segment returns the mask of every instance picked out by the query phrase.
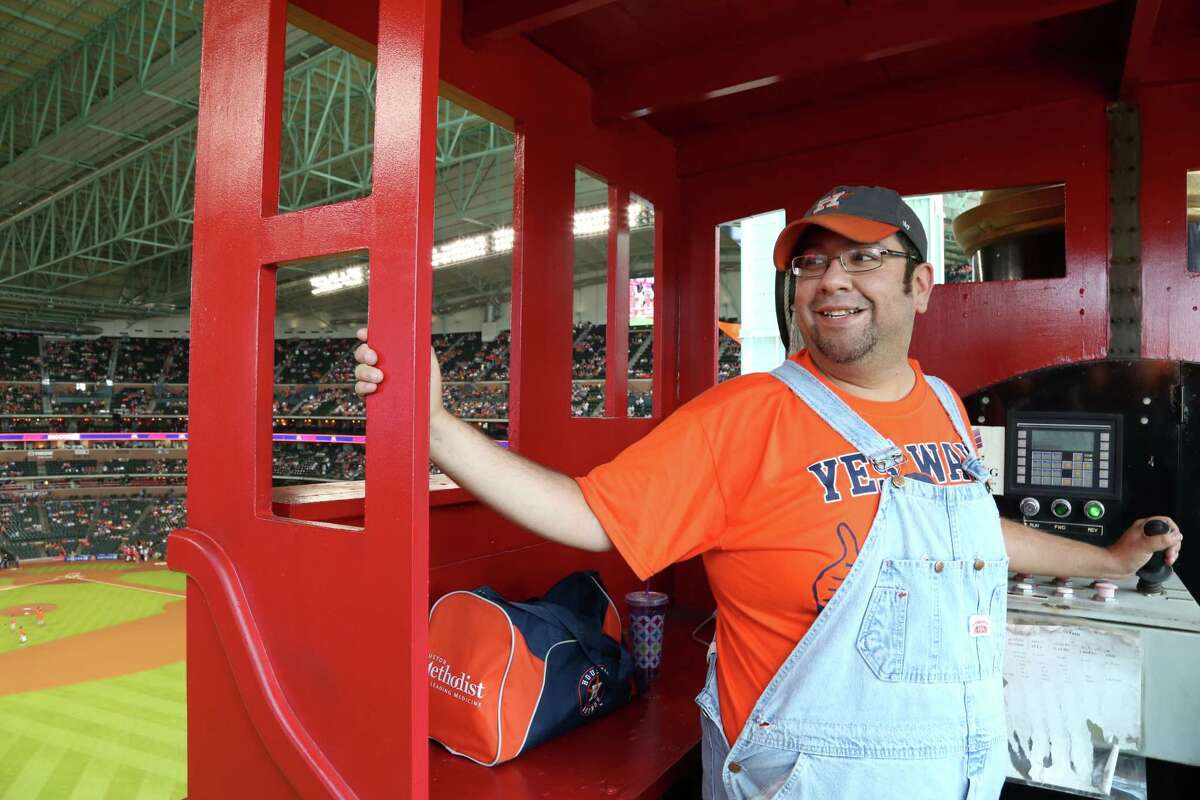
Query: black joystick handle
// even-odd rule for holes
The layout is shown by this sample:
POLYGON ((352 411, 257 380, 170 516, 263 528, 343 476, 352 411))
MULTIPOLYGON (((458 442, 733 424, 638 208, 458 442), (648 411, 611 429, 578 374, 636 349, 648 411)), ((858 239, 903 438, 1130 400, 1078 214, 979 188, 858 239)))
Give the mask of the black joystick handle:
MULTIPOLYGON (((1162 584, 1172 573, 1172 568, 1165 564, 1165 554, 1163 550, 1154 553, 1142 568, 1136 572, 1139 579, 1139 589, 1143 583, 1150 584, 1162 584)), ((1145 523, 1143 530, 1147 536, 1157 536, 1166 534, 1169 530, 1169 526, 1163 520, 1153 519, 1145 523)))

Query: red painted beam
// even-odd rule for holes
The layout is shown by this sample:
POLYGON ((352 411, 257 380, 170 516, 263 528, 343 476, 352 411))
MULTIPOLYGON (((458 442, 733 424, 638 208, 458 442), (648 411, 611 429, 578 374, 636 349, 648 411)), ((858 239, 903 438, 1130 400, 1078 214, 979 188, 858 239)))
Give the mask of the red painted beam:
POLYGON ((972 71, 901 86, 883 87, 869 94, 840 98, 815 110, 804 109, 725 126, 679 141, 678 168, 682 177, 759 162, 768 162, 794 153, 882 138, 893 134, 1037 106, 1078 97, 1110 98, 1111 80, 1102 80, 1090 66, 1068 61, 1042 60, 1008 68, 999 68, 984 75, 972 71), (918 121, 902 117, 886 117, 868 131, 847 138, 841 121, 857 110, 883 103, 896 108, 926 109, 918 121))
POLYGON ((615 0, 464 0, 462 37, 468 45, 476 45, 487 41, 511 37, 547 26, 609 4, 615 0))
POLYGON ((1132 20, 1119 93, 1121 100, 1132 103, 1136 98, 1150 54, 1153 36, 1157 20, 1162 4, 1161 0, 1137 0, 1136 8, 1132 20))
POLYGON ((631 69, 604 76, 595 82, 593 113, 598 123, 638 118, 662 111, 751 90, 806 75, 928 48, 942 43, 1031 24, 1109 4, 1113 0, 1021 0, 983 5, 975 0, 952 0, 934 14, 916 12, 906 4, 884 12, 853 9, 823 25, 809 20, 781 20, 777 28, 803 32, 779 36, 768 33, 734 47, 712 48, 658 61, 647 60, 631 69))

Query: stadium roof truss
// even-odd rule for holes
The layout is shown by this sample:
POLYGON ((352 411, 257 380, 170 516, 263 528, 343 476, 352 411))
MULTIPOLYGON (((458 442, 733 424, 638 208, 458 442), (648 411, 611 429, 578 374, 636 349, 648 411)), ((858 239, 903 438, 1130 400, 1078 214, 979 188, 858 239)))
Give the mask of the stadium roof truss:
MULTIPOLYGON (((0 3, 0 8, 0 213, 0 325, 38 329, 75 329, 101 319, 133 319, 187 312, 202 4, 189 0, 132 0, 122 5, 85 0, 26 0, 19 9, 0 3)), ((287 35, 279 209, 287 211, 364 196, 371 186, 375 75, 374 66, 291 25, 287 35)), ((437 240, 511 226, 513 133, 444 100, 439 107, 437 240)), ((506 297, 511 269, 464 271, 458 281, 439 281, 460 298, 442 297, 450 305, 506 297)), ((320 265, 298 267, 314 272, 320 265)))

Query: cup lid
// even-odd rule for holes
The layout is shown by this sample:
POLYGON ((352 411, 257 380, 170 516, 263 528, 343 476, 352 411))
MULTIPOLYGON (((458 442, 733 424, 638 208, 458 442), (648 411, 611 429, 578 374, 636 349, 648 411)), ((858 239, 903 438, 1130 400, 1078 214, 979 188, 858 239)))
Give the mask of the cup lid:
POLYGON ((662 592, 638 590, 627 594, 625 598, 627 603, 634 606, 647 607, 657 607, 667 605, 669 601, 668 595, 662 592))

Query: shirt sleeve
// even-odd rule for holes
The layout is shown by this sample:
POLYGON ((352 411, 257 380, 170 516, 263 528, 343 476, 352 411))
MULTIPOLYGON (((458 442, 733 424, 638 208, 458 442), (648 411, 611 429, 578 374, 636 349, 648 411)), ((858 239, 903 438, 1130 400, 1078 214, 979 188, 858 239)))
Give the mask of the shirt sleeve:
POLYGON ((576 479, 587 502, 614 545, 642 581, 672 564, 699 554, 718 545, 726 523, 726 508, 711 447, 699 417, 683 408, 609 462, 593 469, 586 477, 576 479))

